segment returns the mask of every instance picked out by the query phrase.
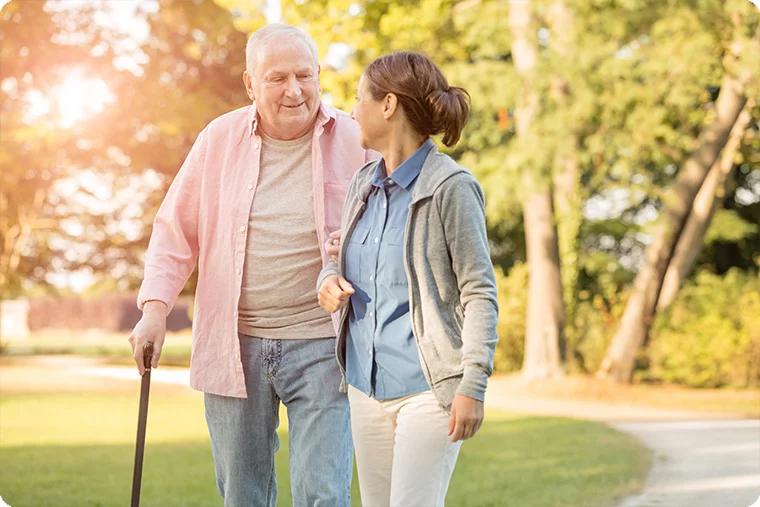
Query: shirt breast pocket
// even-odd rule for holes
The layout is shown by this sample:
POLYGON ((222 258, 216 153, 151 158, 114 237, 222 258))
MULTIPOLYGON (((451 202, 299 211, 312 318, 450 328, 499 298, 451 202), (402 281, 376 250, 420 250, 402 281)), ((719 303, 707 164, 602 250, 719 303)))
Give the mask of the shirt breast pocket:
POLYGON ((404 263, 404 228, 400 227, 391 227, 386 230, 381 254, 383 261, 378 277, 383 281, 391 285, 407 285, 407 278, 404 263))
POLYGON ((346 255, 346 277, 349 282, 354 283, 361 281, 362 265, 362 252, 370 231, 369 227, 361 226, 356 226, 348 240, 346 255))

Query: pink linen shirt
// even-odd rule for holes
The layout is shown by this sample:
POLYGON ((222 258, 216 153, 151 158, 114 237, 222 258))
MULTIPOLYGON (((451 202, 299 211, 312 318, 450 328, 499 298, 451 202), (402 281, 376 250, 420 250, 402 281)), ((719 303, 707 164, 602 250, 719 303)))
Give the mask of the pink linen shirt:
MULTIPOLYGON (((173 182, 157 214, 146 256, 144 278, 138 297, 138 308, 150 300, 161 300, 171 309, 198 260, 199 275, 195 297, 193 325, 193 350, 191 359, 190 386, 197 390, 214 394, 242 398, 247 398, 238 337, 238 301, 240 297, 249 215, 257 184, 260 160, 261 140, 258 133, 255 103, 214 119, 200 134, 173 182)), ((314 129, 312 145, 313 195, 315 223, 323 264, 329 260, 323 246, 330 232, 339 229, 345 196, 354 172, 377 155, 360 147, 359 126, 345 113, 321 103, 314 129)), ((315 280, 308 285, 308 290, 313 290, 315 280)))

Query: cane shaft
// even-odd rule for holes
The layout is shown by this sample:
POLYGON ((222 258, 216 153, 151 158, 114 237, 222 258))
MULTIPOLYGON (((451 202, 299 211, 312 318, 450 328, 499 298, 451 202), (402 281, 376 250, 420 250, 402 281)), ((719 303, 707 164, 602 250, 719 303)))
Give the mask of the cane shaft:
POLYGON ((146 344, 144 349, 145 365, 146 370, 142 377, 141 384, 138 421, 133 478, 131 507, 139 507, 141 484, 145 442, 149 396, 151 371, 150 362, 152 355, 152 344, 146 344))

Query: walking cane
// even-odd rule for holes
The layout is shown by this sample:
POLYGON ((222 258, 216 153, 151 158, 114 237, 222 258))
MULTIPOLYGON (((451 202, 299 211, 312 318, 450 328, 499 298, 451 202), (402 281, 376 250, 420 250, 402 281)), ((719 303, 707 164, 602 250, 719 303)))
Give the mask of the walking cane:
POLYGON ((146 343, 143 348, 143 358, 145 370, 141 382, 137 435, 132 490, 131 507, 139 507, 143 461, 145 441, 150 384, 151 368, 151 363, 153 351, 153 343, 146 343))

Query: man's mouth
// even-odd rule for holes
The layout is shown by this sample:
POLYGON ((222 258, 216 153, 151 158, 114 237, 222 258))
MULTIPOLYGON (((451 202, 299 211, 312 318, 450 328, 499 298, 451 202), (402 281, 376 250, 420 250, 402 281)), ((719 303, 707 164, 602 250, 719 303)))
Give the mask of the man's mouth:
POLYGON ((283 104, 283 107, 290 109, 295 109, 303 105, 304 104, 303 102, 295 105, 289 105, 283 104))

